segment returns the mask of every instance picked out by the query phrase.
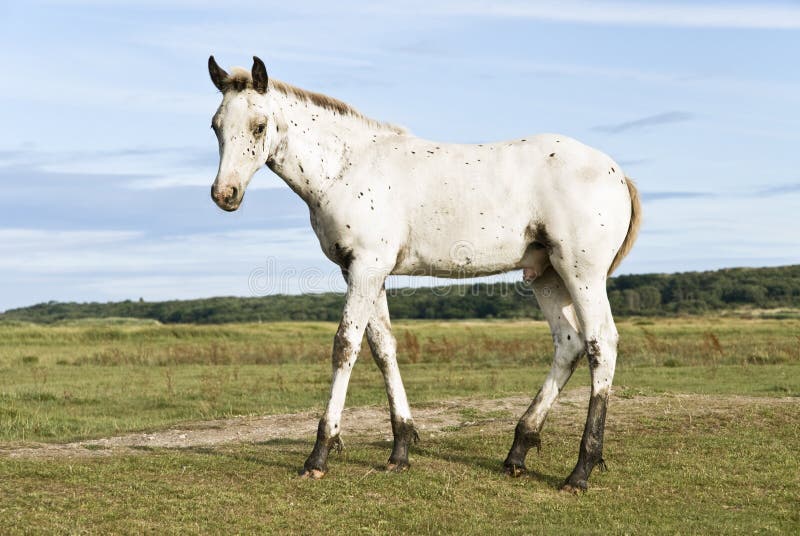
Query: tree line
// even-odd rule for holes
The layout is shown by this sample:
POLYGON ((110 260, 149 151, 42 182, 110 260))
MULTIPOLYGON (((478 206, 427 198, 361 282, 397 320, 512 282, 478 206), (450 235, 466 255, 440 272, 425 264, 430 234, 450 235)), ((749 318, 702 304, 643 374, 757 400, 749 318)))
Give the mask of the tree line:
MULTIPOLYGON (((712 271, 663 274, 624 275, 610 278, 608 282, 609 297, 615 316, 659 316, 681 314, 696 314, 747 307, 758 308, 800 308, 800 265, 764 268, 735 268, 712 271)), ((203 299, 150 302, 131 300, 107 303, 48 302, 7 311, 0 315, 0 321, 24 321, 40 323, 53 323, 67 320, 114 317, 152 319, 165 323, 194 323, 201 324, 290 320, 339 320, 345 297, 339 293, 296 295, 273 295, 261 297, 220 297, 203 299)), ((520 281, 516 283, 460 283, 439 287, 387 289, 391 314, 395 319, 542 318, 531 288, 520 281)))

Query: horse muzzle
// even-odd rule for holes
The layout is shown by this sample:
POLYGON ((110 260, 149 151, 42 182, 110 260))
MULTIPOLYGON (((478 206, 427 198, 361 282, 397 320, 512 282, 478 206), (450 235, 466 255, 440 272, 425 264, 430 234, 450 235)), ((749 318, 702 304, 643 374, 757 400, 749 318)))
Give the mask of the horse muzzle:
POLYGON ((243 190, 236 186, 231 185, 219 187, 215 183, 211 188, 211 197, 218 207, 226 211, 231 212, 235 211, 240 207, 244 194, 243 190))

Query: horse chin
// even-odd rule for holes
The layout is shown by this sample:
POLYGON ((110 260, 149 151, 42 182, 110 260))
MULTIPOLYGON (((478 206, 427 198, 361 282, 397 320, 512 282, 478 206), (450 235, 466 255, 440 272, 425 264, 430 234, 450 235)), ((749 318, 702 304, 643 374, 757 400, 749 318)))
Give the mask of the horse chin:
POLYGON ((215 202, 219 208, 227 212, 235 212, 240 208, 241 204, 241 200, 231 203, 221 202, 217 202, 215 199, 215 202))

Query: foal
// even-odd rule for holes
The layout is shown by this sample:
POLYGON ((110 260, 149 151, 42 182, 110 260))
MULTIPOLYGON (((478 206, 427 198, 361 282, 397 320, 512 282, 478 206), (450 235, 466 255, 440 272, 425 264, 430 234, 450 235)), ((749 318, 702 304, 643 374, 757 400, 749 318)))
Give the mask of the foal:
POLYGON ((316 443, 300 474, 316 479, 326 474, 329 450, 340 447, 340 423, 349 379, 365 332, 375 361, 383 374, 389 401, 394 444, 387 468, 393 471, 408 468, 408 445, 418 439, 397 363, 383 281, 391 274, 461 277, 495 274, 523 268, 552 331, 555 348, 553 366, 538 394, 518 423, 513 444, 503 466, 513 477, 524 472, 527 450, 540 444, 539 434, 549 409, 584 353, 588 359, 593 383, 588 415, 575 468, 564 483, 564 490, 585 489, 593 466, 602 463, 602 445, 607 402, 615 368, 618 337, 606 293, 606 278, 633 246, 640 220, 640 208, 635 186, 608 156, 563 135, 544 134, 513 141, 474 145, 448 144, 416 138, 401 128, 369 119, 341 101, 268 78, 264 63, 256 57, 250 71, 235 67, 229 75, 210 57, 209 72, 214 85, 222 92, 222 101, 211 122, 219 142, 220 164, 210 195, 223 210, 236 211, 255 172, 265 164, 309 205, 311 224, 325 255, 339 266, 347 282, 346 304, 332 347, 333 376, 329 401, 319 424, 316 443))

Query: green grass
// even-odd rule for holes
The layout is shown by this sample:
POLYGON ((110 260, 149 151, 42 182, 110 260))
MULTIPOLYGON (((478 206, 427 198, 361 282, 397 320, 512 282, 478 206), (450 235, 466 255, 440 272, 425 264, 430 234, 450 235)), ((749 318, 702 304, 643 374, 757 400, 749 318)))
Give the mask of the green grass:
MULTIPOLYGON (((19 458, 7 455, 15 448, 30 441, 61 442, 164 427, 189 420, 322 409, 329 390, 329 350, 335 325, 328 323, 282 323, 212 326, 171 326, 121 322, 84 322, 60 326, 0 325, 0 514, 0 533, 187 533, 508 533, 663 534, 795 533, 799 531, 800 463, 797 456, 800 434, 800 319, 693 318, 661 320, 635 319, 619 323, 622 340, 605 449, 610 472, 593 474, 588 494, 576 497, 555 491, 574 464, 584 416, 583 406, 548 420, 541 455, 530 453, 531 476, 512 481, 498 472, 511 440, 516 415, 465 408, 460 417, 473 424, 422 434, 422 442, 412 450, 412 471, 397 476, 379 471, 390 450, 385 441, 345 434, 346 451, 331 459, 332 473, 320 482, 297 481, 295 473, 310 449, 312 438, 190 449, 140 449, 136 455, 118 455, 100 446, 87 446, 85 457, 19 458)), ((397 322, 401 367, 413 409, 454 397, 492 398, 535 393, 550 366, 551 340, 543 322, 489 322, 397 322)), ((386 404, 380 375, 365 352, 352 377, 347 406, 386 404)), ((588 371, 582 363, 569 386, 588 385, 588 371)))
MULTIPOLYGON (((0 326, 0 441, 64 441, 159 427, 180 421, 269 413, 282 413, 324 407, 330 379, 329 355, 334 323, 282 323, 212 326, 182 326, 103 324, 85 322, 67 326, 0 326)), ((800 396, 800 339, 800 320, 697 319, 620 322, 621 342, 616 384, 619 392, 654 393, 664 392, 727 393, 766 396, 800 396)), ((412 405, 457 396, 499 397, 514 394, 534 394, 549 367, 552 350, 547 326, 540 322, 403 322, 396 325, 403 376, 412 405)), ((366 350, 355 368, 348 397, 349 406, 385 404, 383 383, 366 350)), ((588 382, 584 363, 572 383, 588 382)))
POLYGON ((483 423, 430 436, 423 433, 422 442, 412 452, 412 470, 404 474, 384 474, 379 465, 388 456, 388 444, 350 436, 345 452, 331 459, 332 471, 323 481, 299 481, 294 473, 309 448, 309 441, 276 441, 258 445, 239 445, 208 449, 157 449, 135 456, 55 461, 0 459, 0 521, 8 533, 34 531, 53 532, 136 533, 151 531, 162 533, 335 533, 392 534, 415 533, 487 534, 507 533, 668 534, 796 533, 800 523, 796 497, 800 494, 797 415, 783 406, 773 407, 765 402, 728 408, 724 418, 703 412, 702 401, 682 400, 682 415, 656 414, 624 427, 610 425, 604 453, 611 470, 593 475, 589 492, 581 496, 566 495, 555 490, 574 462, 581 422, 551 419, 540 455, 530 454, 531 475, 513 481, 500 474, 499 467, 510 441, 511 422, 483 423))

